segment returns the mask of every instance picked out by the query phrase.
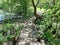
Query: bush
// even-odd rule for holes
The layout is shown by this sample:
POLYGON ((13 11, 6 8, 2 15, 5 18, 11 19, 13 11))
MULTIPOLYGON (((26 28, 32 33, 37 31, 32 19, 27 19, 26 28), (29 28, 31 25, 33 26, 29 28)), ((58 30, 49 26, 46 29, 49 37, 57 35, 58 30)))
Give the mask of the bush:
POLYGON ((19 23, 19 25, 9 24, 4 24, 1 30, 0 31, 0 43, 7 41, 10 41, 13 37, 17 37, 18 33, 19 34, 22 27, 19 23))
MULTIPOLYGON (((58 40, 59 38, 58 38, 60 35, 58 34, 60 32, 60 16, 59 15, 60 15, 60 6, 56 4, 56 5, 54 5, 52 9, 48 9, 48 10, 46 10, 43 15, 44 17, 42 21, 39 21, 39 22, 37 21, 38 23, 37 23, 41 32, 42 31, 43 33, 42 35, 38 36, 40 38, 42 37, 42 39, 44 39, 45 41, 47 41, 47 45, 60 45, 60 43, 59 42, 60 42, 60 40, 58 40), (59 42, 56 41, 59 41, 59 42), (39 24, 38 23, 39 23, 39 24)), ((41 34, 41 33, 37 33, 37 35, 41 34)))

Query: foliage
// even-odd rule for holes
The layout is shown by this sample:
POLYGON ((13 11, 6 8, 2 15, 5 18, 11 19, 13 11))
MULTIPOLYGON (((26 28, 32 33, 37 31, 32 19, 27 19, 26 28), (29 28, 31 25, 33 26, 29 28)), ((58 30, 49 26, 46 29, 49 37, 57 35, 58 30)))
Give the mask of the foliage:
MULTIPOLYGON (((36 15, 37 19, 39 16, 37 17, 36 13, 38 8, 40 9, 41 8, 45 9, 45 12, 43 14, 44 18, 42 19, 40 19, 36 20, 36 23, 39 27, 39 29, 37 33, 36 32, 36 37, 39 38, 41 38, 45 40, 46 42, 47 40, 47 45, 60 45, 60 0, 0 0, 0 9, 2 9, 6 18, 3 22, 2 27, 0 27, 1 28, 0 31, 0 43, 4 43, 3 42, 11 40, 13 37, 18 37, 18 35, 22 27, 20 24, 10 24, 10 23, 12 19, 10 21, 10 17, 14 16, 15 15, 19 15, 24 17, 24 19, 27 19, 33 16, 34 15, 36 15), (6 12, 10 13, 7 15, 6 12), (34 10, 34 14, 33 12, 34 10), (13 13, 15 14, 12 14, 13 13)), ((14 22, 16 19, 13 20, 13 21, 14 22)), ((20 19, 18 21, 22 21, 20 19)), ((19 23, 21 22, 17 22, 19 23)))
POLYGON ((31 16, 28 14, 33 12, 29 11, 28 13, 29 8, 28 10, 29 6, 30 8, 31 2, 30 0, 17 0, 19 1, 15 0, 5 0, 1 1, 2 3, 0 5, 1 5, 0 9, 1 7, 4 11, 5 12, 9 12, 10 14, 8 15, 11 15, 11 13, 15 13, 17 15, 21 15, 25 18, 29 18, 31 16))
POLYGON ((41 34, 42 31, 43 32, 42 35, 38 36, 40 38, 45 39, 43 40, 47 41, 47 45, 59 45, 60 43, 59 44, 60 41, 59 39, 59 42, 57 42, 59 38, 60 34, 59 36, 60 31, 59 33, 60 29, 60 15, 59 17, 60 13, 60 7, 58 3, 59 3, 59 1, 56 5, 55 4, 51 10, 51 8, 47 10, 46 9, 43 15, 44 17, 42 21, 40 20, 41 21, 37 21, 37 23, 39 27, 41 32, 39 34, 37 32, 37 35, 41 34))
POLYGON ((22 27, 20 24, 16 25, 17 24, 11 24, 7 23, 9 24, 4 24, 2 27, 2 29, 0 29, 0 43, 11 40, 14 36, 15 37, 19 34, 22 27), (4 41, 3 42, 3 40, 4 40, 4 41))

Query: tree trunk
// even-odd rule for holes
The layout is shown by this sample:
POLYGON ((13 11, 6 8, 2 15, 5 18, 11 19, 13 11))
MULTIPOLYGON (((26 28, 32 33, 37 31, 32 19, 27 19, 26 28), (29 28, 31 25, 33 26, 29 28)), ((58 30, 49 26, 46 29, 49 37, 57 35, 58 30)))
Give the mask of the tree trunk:
POLYGON ((32 0, 33 7, 34 9, 34 14, 36 18, 36 7, 37 7, 34 2, 34 0, 32 0))

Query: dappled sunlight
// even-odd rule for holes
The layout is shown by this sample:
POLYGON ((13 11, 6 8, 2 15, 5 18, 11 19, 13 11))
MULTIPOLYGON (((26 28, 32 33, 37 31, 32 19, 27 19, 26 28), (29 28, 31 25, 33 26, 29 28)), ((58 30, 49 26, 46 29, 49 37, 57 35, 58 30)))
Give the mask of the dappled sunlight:
POLYGON ((0 45, 60 45, 60 0, 0 0, 0 45))

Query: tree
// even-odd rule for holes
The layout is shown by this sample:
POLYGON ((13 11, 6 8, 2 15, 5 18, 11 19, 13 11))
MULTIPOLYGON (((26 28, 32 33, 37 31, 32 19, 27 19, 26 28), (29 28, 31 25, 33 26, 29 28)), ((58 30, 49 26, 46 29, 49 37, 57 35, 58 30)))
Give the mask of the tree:
POLYGON ((34 11, 34 15, 36 18, 36 20, 34 22, 35 24, 38 19, 42 20, 43 18, 43 16, 39 14, 37 14, 37 7, 39 3, 39 0, 36 0, 36 2, 33 0, 31 0, 33 5, 34 11))
POLYGON ((37 17, 37 13, 36 15, 37 10, 37 8, 36 10, 38 3, 39 5, 39 0, 38 0, 36 4, 35 4, 34 0, 31 0, 33 5, 34 10, 34 14, 36 18, 37 17))

